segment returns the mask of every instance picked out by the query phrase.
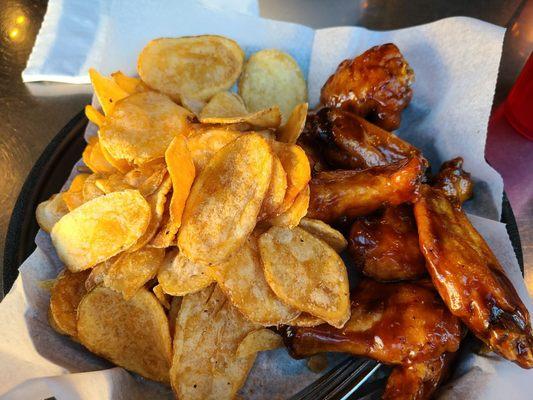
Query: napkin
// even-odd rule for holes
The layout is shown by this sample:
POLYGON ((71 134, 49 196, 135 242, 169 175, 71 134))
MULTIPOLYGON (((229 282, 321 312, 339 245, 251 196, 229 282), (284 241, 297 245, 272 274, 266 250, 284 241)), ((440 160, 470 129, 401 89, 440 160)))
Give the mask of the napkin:
MULTIPOLYGON (((48 0, 47 10, 26 67, 22 73, 23 82, 44 81, 50 81, 81 84, 91 83, 87 72, 90 67, 99 68, 103 56, 102 49, 106 37, 110 19, 118 17, 110 15, 110 9, 115 9, 119 14, 121 9, 114 8, 115 0, 48 0)), ((173 3, 173 9, 185 15, 190 14, 190 4, 196 4, 212 10, 230 10, 246 14, 259 16, 259 9, 257 0, 180 0, 173 3)), ((145 8, 155 3, 150 4, 145 2, 137 4, 134 0, 125 5, 142 16, 145 8)), ((135 35, 135 26, 130 26, 130 34, 135 35)))
MULTIPOLYGON (((502 183, 500 176, 483 161, 487 121, 491 106, 504 32, 502 28, 468 18, 452 18, 416 27, 386 32, 373 32, 365 29, 344 27, 315 31, 305 26, 266 20, 251 16, 205 8, 191 3, 186 14, 170 0, 156 2, 141 1, 132 6, 129 1, 115 0, 109 5, 107 26, 98 66, 105 74, 119 69, 134 74, 136 56, 146 42, 155 37, 210 33, 228 35, 239 42, 247 54, 262 48, 278 47, 288 52, 298 61, 308 80, 311 104, 316 104, 320 86, 343 58, 352 57, 374 44, 390 41, 397 43, 417 75, 413 102, 406 111, 399 134, 419 146, 434 164, 459 155, 465 156, 465 167, 472 172, 477 188, 470 207, 472 222, 489 243, 529 309, 533 309, 504 225, 497 221, 501 208, 502 183)), ((55 277, 62 267, 46 233, 40 232, 36 239, 38 248, 23 264, 15 284, 0 306, 0 320, 9 322, 0 326, 0 365, 6 366, 0 376, 0 393, 3 399, 44 398, 54 396, 58 399, 115 399, 172 398, 169 389, 126 372, 87 352, 79 345, 53 332, 47 322, 48 291, 40 282, 55 277)), ((441 398, 498 399, 509 397, 520 400, 531 398, 527 385, 532 372, 523 370, 493 354, 483 356, 464 352, 453 379, 440 393, 441 398)), ((320 376, 306 369, 305 361, 292 360, 283 349, 260 354, 241 393, 245 399, 285 399, 320 376)))

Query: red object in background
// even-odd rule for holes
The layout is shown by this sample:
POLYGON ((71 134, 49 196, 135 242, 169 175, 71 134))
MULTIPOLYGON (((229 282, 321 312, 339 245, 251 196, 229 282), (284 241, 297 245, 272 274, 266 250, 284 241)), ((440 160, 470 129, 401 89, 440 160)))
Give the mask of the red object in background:
POLYGON ((529 139, 533 141, 533 52, 529 57, 526 63, 514 85, 505 103, 505 115, 508 121, 513 127, 517 131, 529 139))

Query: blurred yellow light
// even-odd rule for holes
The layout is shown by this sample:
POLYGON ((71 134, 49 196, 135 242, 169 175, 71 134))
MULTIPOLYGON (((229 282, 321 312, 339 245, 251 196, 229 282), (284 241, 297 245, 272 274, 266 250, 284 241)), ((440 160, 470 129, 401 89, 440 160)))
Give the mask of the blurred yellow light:
POLYGON ((17 28, 13 28, 9 30, 8 34, 11 39, 16 39, 20 33, 20 30, 17 28))
POLYGON ((26 17, 23 15, 19 15, 21 16, 16 17, 15 22, 16 24, 21 25, 25 23, 26 21, 26 17))

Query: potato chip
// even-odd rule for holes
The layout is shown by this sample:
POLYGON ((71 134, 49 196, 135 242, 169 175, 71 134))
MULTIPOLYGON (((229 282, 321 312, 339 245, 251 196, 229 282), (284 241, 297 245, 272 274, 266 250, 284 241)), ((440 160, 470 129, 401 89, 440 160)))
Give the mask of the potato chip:
POLYGON ((150 89, 138 78, 126 76, 122 71, 118 71, 111 74, 113 81, 122 89, 129 94, 132 94, 140 92, 148 91, 150 89))
MULTIPOLYGON (((171 296, 165 294, 161 286, 157 285, 152 288, 153 293, 156 297, 163 307, 168 310, 170 309, 170 300, 169 300, 171 296)), ((172 337, 173 333, 172 333, 174 328, 170 329, 172 337)), ((169 329, 170 327, 170 320, 169 322, 169 329)))
POLYGON ((339 328, 343 326, 350 316, 349 291, 347 272, 344 263, 338 254, 330 247, 323 242, 304 230, 297 227, 292 229, 277 227, 273 227, 259 237, 259 245, 261 257, 264 265, 265 277, 270 286, 279 298, 287 304, 318 317, 332 325, 339 328))
POLYGON ((268 190, 263 201, 258 219, 260 221, 270 217, 274 217, 279 214, 279 211, 283 204, 287 188, 287 176, 281 162, 277 156, 273 156, 272 173, 268 190))
MULTIPOLYGON (((175 337, 174 336, 176 321, 179 311, 181 307, 182 297, 171 297, 170 306, 168 313, 169 326, 171 335, 171 337, 175 337)), ((161 288, 162 291, 161 285, 157 285, 157 287, 161 288)))
POLYGON ((273 218, 269 219, 268 222, 271 225, 283 227, 292 228, 298 225, 303 217, 307 214, 307 212, 310 200, 310 190, 308 184, 298 195, 292 204, 289 209, 273 218))
POLYGON ((325 321, 308 313, 302 312, 298 317, 288 323, 288 325, 292 326, 301 327, 312 327, 320 325, 325 323, 325 321))
POLYGON ((92 170, 89 164, 90 164, 90 156, 94 148, 95 144, 98 139, 94 137, 88 138, 88 142, 82 153, 82 159, 84 163, 88 168, 92 170))
POLYGON ((180 104, 184 107, 190 111, 197 117, 198 117, 202 109, 205 107, 206 103, 205 101, 192 97, 188 97, 184 95, 180 95, 180 104))
POLYGON ((118 256, 115 256, 103 262, 98 264, 91 269, 90 268, 90 273, 87 278, 85 282, 85 287, 88 292, 92 290, 99 285, 103 283, 105 274, 108 268, 111 266, 118 256))
POLYGON ((189 111, 173 102, 165 95, 154 92, 146 92, 131 95, 115 104, 114 110, 106 119, 99 132, 100 142, 114 159, 122 159, 138 164, 142 164, 163 157, 167 148, 175 136, 186 133, 188 126, 188 120, 192 115, 189 111))
POLYGON ((263 328, 251 332, 242 340, 237 349, 236 354, 237 357, 245 357, 252 356, 261 351, 273 350, 278 348, 283 347, 283 340, 281 336, 269 329, 263 328))
POLYGON ((256 326, 245 320, 241 315, 231 304, 215 284, 197 293, 188 295, 183 298, 176 325, 176 331, 174 337, 174 350, 170 376, 172 387, 178 399, 199 400, 209 399, 216 400, 234 399, 236 393, 243 384, 249 371, 253 365, 256 354, 240 357, 235 356, 239 345, 251 331, 258 330, 256 326))
POLYGON ((50 291, 49 319, 53 322, 53 328, 60 333, 68 335, 77 338, 77 309, 79 304, 86 292, 84 283, 90 271, 85 271, 74 273, 64 269, 59 275, 50 291))
POLYGON ((145 232, 150 220, 150 206, 138 191, 132 190, 127 190, 98 197, 82 205, 60 219, 53 228, 51 234, 52 241, 59 257, 71 271, 75 272, 89 268, 132 246, 145 232))
POLYGON ((88 119, 93 123, 99 127, 103 124, 105 120, 105 116, 92 106, 90 105, 86 105, 85 108, 85 114, 88 119))
POLYGON ((130 189, 135 189, 134 187, 126 183, 124 179, 124 175, 120 174, 112 174, 112 175, 96 177, 94 184, 103 194, 107 194, 119 191, 130 189))
POLYGON ((83 203, 85 203, 96 198, 101 196, 105 194, 96 184, 97 180, 105 178, 105 175, 99 174, 92 174, 84 180, 82 192, 83 196, 83 203))
POLYGON ((203 108, 198 116, 201 122, 208 122, 203 120, 212 118, 239 117, 247 115, 248 113, 242 99, 238 94, 230 92, 220 92, 215 94, 203 108))
POLYGON ((164 159, 163 159, 150 162, 137 167, 124 175, 124 180, 126 183, 139 190, 143 196, 149 196, 158 190, 166 177, 168 173, 164 159))
POLYGON ((50 233, 54 225, 65 215, 69 212, 69 210, 63 198, 64 193, 60 193, 53 195, 50 199, 40 203, 36 209, 36 218, 37 222, 42 230, 46 232, 50 233))
POLYGON ((176 236, 173 232, 170 225, 170 215, 169 206, 170 202, 168 200, 164 207, 163 213, 159 227, 155 234, 148 244, 149 247, 161 248, 165 248, 176 245, 176 236))
POLYGON ((164 292, 173 296, 182 296, 200 291, 210 285, 214 281, 208 270, 208 266, 204 264, 193 262, 177 251, 171 251, 167 256, 157 275, 158 281, 164 292))
POLYGON ((279 107, 275 106, 269 108, 241 116, 227 117, 208 117, 200 118, 200 122, 207 124, 236 124, 243 123, 252 127, 263 129, 272 128, 278 128, 281 123, 281 115, 279 107))
POLYGON ((199 175, 216 152, 226 145, 242 135, 242 133, 233 130, 217 129, 208 129, 188 138, 186 142, 196 170, 196 175, 199 175))
POLYGON ((300 135, 304 128, 307 116, 308 107, 308 103, 301 103, 296 106, 292 111, 286 123, 278 129, 277 138, 278 141, 293 144, 295 144, 300 135))
POLYGON ((292 110, 299 104, 307 101, 307 86, 301 70, 295 60, 289 54, 273 49, 266 49, 252 54, 245 65, 238 85, 239 93, 243 99, 248 110, 254 112, 274 106, 279 106, 284 121, 286 122, 292 110))
POLYGON ((110 164, 104 156, 102 152, 100 144, 96 137, 88 160, 83 159, 87 166, 95 173, 109 174, 117 172, 117 169, 110 164))
POLYGON ((279 158, 287 175, 287 189, 283 203, 280 212, 286 211, 292 204, 298 195, 303 190, 310 180, 311 176, 311 172, 308 158, 303 149, 296 145, 289 144, 273 141, 271 143, 274 152, 279 158))
POLYGON ((116 103, 120 100, 127 97, 129 93, 125 91, 113 81, 113 79, 102 76, 93 68, 89 69, 89 74, 94 91, 99 102, 106 116, 108 116, 113 110, 116 103))
POLYGON ((224 261, 235 251, 240 248, 254 228, 261 205, 269 185, 272 168, 272 156, 270 147, 265 139, 255 134, 247 134, 238 138, 216 153, 195 181, 186 204, 181 227, 178 234, 178 245, 183 255, 195 262, 214 264, 224 261))
POLYGON ((148 86, 168 95, 177 100, 182 96, 203 100, 207 100, 217 93, 231 88, 241 73, 244 57, 244 53, 235 41, 221 36, 207 35, 175 38, 162 38, 150 41, 143 49, 138 60, 138 71, 141 78, 148 86))
POLYGON ((165 153, 165 159, 172 182, 172 186, 173 190, 169 208, 169 223, 167 229, 170 236, 174 237, 181 225, 182 216, 189 193, 195 177, 195 168, 193 160, 187 147, 186 139, 182 135, 178 135, 173 140, 165 153))
POLYGON ((342 252, 347 246, 347 241, 341 233, 324 222, 323 221, 309 218, 303 218, 300 222, 299 226, 303 229, 310 233, 314 236, 322 240, 334 249, 338 253, 342 252))
POLYGON ((114 167, 119 171, 122 173, 126 173, 132 169, 133 168, 131 163, 123 159, 118 159, 111 156, 104 146, 100 142, 100 149, 105 159, 114 167))
POLYGON ((63 200, 65 203, 69 211, 71 211, 83 204, 84 202, 83 192, 81 191, 68 191, 63 193, 63 200))
POLYGON ((171 357, 171 342, 168 321, 163 308, 154 295, 143 287, 129 300, 124 300, 120 294, 110 289, 102 287, 97 287, 83 298, 78 307, 78 320, 77 327, 79 341, 92 352, 105 358, 118 365, 149 379, 162 382, 168 382, 171 357))
POLYGON ((257 240, 252 234, 247 241, 227 262, 211 267, 210 271, 222 290, 231 301, 234 306, 249 320, 264 326, 274 326, 282 324, 294 319, 300 313, 298 310, 284 304, 278 298, 270 288, 264 277, 263 268, 257 246, 257 240))
POLYGON ((120 254, 104 273, 103 285, 116 291, 122 295, 125 300, 132 298, 138 290, 142 287, 151 279, 155 277, 165 255, 163 249, 149 248, 143 248, 133 252, 127 252, 120 254))

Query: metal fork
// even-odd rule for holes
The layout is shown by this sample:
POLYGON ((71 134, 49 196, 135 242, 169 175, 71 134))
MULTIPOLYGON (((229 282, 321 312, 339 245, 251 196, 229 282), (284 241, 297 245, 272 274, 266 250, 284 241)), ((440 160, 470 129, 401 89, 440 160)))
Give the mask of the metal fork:
POLYGON ((347 400, 383 365, 375 361, 349 357, 320 378, 304 389, 293 396, 290 400, 347 400))

